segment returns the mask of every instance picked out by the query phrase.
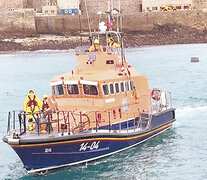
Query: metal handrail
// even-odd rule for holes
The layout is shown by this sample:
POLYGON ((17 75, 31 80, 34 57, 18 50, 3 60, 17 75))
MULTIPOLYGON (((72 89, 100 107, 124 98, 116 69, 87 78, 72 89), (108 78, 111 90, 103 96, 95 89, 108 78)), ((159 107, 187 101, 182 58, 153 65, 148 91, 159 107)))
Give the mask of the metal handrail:
POLYGON ((89 52, 89 47, 77 47, 75 51, 77 55, 83 54, 87 54, 94 53, 92 54, 96 53, 100 54, 101 53, 116 54, 121 54, 121 48, 111 47, 107 46, 103 46, 104 51, 103 52, 99 51, 95 52, 89 52))
MULTIPOLYGON (((36 131, 39 136, 41 133, 41 129, 40 124, 46 124, 46 131, 48 134, 52 133, 54 127, 53 123, 56 123, 55 129, 59 134, 61 129, 63 135, 65 131, 70 135, 70 134, 86 132, 87 130, 91 130, 95 129, 97 133, 102 127, 106 127, 110 133, 115 127, 114 124, 117 124, 116 129, 117 127, 120 133, 122 129, 126 129, 127 131, 133 127, 134 131, 139 128, 142 129, 142 120, 143 120, 142 116, 143 112, 123 112, 120 107, 116 107, 116 108, 104 110, 105 111, 89 111, 85 112, 79 111, 81 112, 69 111, 54 111, 38 112, 32 113, 33 118, 35 122, 36 126, 36 131), (98 113, 102 114, 101 115, 101 123, 98 117, 98 113), (125 125, 121 124, 126 121, 125 125), (126 120, 122 120, 125 116, 126 120), (132 119, 131 125, 129 123, 132 119), (42 118, 44 120, 42 123, 42 118), (91 126, 92 122, 94 124, 91 126), (119 119, 117 120, 114 119, 119 119)), ((7 132, 12 130, 19 129, 20 135, 26 134, 27 130, 27 116, 31 114, 24 111, 17 112, 13 111, 8 113, 8 121, 7 132)), ((152 119, 153 110, 153 103, 149 105, 148 110, 144 112, 147 116, 147 118, 143 118, 148 121, 146 128, 150 123, 152 119)), ((171 96, 171 92, 165 92, 166 98, 166 104, 165 108, 167 109, 172 107, 171 96)), ((160 108, 160 104, 157 102, 155 102, 155 105, 160 108)), ((156 109, 156 112, 161 110, 160 109, 156 109)), ((152 97, 149 95, 142 95, 147 96, 152 97)))

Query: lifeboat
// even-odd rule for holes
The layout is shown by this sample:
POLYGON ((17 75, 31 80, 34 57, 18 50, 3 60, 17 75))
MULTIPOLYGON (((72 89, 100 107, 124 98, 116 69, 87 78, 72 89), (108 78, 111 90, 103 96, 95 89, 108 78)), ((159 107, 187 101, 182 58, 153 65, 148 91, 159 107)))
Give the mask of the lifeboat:
POLYGON ((171 99, 171 93, 156 88, 151 91, 146 76, 139 73, 132 65, 127 62, 124 54, 122 34, 117 27, 116 31, 111 29, 99 32, 90 34, 92 39, 97 38, 103 35, 102 41, 106 44, 107 37, 112 37, 121 45, 116 47, 105 46, 102 51, 89 52, 88 48, 81 47, 76 49, 76 53, 77 65, 73 71, 61 74, 52 78, 50 84, 52 93, 48 100, 49 110, 44 112, 38 112, 34 117, 34 122, 35 128, 32 132, 28 130, 28 121, 27 112, 22 111, 16 112, 9 112, 8 119, 8 130, 6 135, 4 136, 3 141, 9 144, 19 156, 28 172, 33 173, 40 172, 87 162, 99 159, 128 149, 134 147, 171 128, 175 119, 175 110, 172 106, 171 99))

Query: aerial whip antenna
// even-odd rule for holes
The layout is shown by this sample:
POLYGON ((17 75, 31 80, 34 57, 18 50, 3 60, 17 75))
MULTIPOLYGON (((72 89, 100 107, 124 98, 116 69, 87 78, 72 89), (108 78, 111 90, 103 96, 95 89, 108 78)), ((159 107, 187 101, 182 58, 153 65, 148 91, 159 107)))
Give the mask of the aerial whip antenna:
POLYGON ((82 47, 82 34, 81 36, 82 31, 81 18, 80 13, 80 9, 79 12, 79 21, 80 35, 81 45, 82 47))
POLYGON ((91 29, 90 20, 88 11, 87 4, 86 0, 85 1, 86 13, 87 15, 88 23, 90 35, 89 40, 90 38, 90 42, 92 40, 92 36, 91 29))

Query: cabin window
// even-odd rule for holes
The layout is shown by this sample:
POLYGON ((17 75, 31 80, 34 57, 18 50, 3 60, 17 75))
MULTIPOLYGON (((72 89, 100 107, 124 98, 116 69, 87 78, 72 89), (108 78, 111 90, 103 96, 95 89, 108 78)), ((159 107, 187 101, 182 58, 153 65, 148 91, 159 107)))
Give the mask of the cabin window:
POLYGON ((114 64, 114 60, 108 60, 107 59, 106 64, 114 64))
POLYGON ((105 95, 109 95, 109 91, 107 83, 106 85, 105 83, 102 87, 104 94, 105 95))
POLYGON ((123 82, 120 82, 120 88, 121 92, 124 92, 124 86, 123 82))
POLYGON ((68 94, 72 95, 76 95, 79 94, 79 89, 77 84, 68 84, 67 87, 68 94))
POLYGON ((118 95, 119 91, 119 84, 117 83, 115 83, 115 91, 118 95))
POLYGON ((134 88, 133 81, 130 81, 130 90, 132 90, 133 92, 134 88))
POLYGON ((62 84, 54 86, 53 87, 53 91, 56 96, 63 95, 64 94, 64 90, 62 84))
POLYGON ((125 81, 125 91, 129 91, 129 85, 128 81, 125 81))
POLYGON ((110 93, 113 94, 114 94, 114 88, 113 84, 111 84, 109 85, 110 89, 110 93))
POLYGON ((96 85, 93 85, 83 84, 83 90, 85 95, 98 95, 98 90, 96 85))

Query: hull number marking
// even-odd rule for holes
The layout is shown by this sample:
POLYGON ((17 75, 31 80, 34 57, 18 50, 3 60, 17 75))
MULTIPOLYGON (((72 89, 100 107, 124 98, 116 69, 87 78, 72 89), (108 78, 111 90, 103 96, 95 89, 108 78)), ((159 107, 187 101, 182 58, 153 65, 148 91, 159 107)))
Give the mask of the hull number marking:
POLYGON ((99 145, 100 141, 96 141, 98 142, 94 141, 94 143, 93 141, 90 145, 89 142, 85 143, 82 143, 80 146, 79 152, 80 151, 86 151, 87 149, 92 150, 100 148, 99 147, 99 145))

